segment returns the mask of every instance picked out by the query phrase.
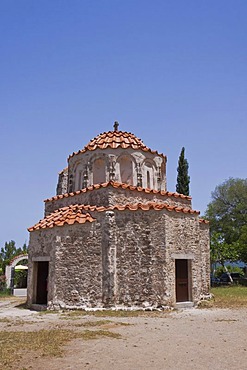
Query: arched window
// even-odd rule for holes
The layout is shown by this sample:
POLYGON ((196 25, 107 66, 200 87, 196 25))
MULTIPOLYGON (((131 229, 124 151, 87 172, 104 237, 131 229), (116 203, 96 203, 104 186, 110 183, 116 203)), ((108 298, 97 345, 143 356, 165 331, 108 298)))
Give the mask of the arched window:
POLYGON ((96 159, 93 164, 93 183, 95 184, 102 183, 106 182, 106 175, 105 166, 105 162, 103 159, 99 158, 100 159, 96 159))
POLYGON ((120 170, 121 182, 124 183, 132 185, 133 183, 133 166, 131 158, 126 156, 124 156, 120 158, 119 162, 120 166, 120 170))
POLYGON ((147 188, 151 189, 150 188, 150 173, 151 172, 147 171, 147 188))
POLYGON ((84 165, 82 163, 78 163, 76 166, 74 173, 74 184, 73 191, 75 191, 81 189, 83 184, 83 175, 84 165))
POLYGON ((154 169, 152 163, 148 161, 145 161, 144 166, 144 181, 143 183, 144 187, 151 189, 153 189, 155 185, 154 184, 154 169))
POLYGON ((164 180, 166 173, 166 167, 164 162, 162 162, 161 167, 161 180, 164 180))
POLYGON ((78 174, 78 189, 84 188, 83 187, 83 171, 81 170, 78 174))

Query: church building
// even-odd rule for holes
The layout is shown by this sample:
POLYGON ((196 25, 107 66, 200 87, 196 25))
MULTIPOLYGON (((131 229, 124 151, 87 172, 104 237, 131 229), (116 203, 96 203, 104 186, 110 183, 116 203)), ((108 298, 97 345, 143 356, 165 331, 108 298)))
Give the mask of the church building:
POLYGON ((157 308, 167 306, 175 306, 181 304, 196 305, 201 298, 209 293, 210 258, 209 251, 209 224, 199 217, 199 211, 193 210, 190 196, 167 191, 166 170, 166 156, 148 147, 132 133, 120 131, 116 121, 113 130, 99 134, 82 149, 70 155, 68 159, 68 166, 59 175, 56 195, 45 200, 45 217, 29 229, 30 233, 29 249, 28 306, 47 305, 48 309, 137 308, 157 308))

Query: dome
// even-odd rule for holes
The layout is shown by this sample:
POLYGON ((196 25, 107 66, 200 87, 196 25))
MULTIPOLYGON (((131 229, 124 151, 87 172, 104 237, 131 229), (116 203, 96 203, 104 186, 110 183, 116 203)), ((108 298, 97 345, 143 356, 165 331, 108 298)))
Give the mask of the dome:
POLYGON ((89 142, 83 149, 73 153, 68 157, 70 158, 80 153, 83 153, 87 151, 93 151, 97 149, 105 149, 109 148, 113 149, 120 148, 126 149, 127 148, 131 148, 135 150, 140 150, 145 152, 149 152, 166 157, 162 154, 160 154, 156 151, 152 150, 144 144, 142 140, 130 132, 118 131, 116 123, 114 124, 115 130, 102 133, 98 135, 89 142))
POLYGON ((113 181, 136 186, 159 190, 166 190, 166 156, 155 151, 146 146, 143 141, 132 133, 118 130, 118 123, 115 122, 113 130, 101 133, 94 138, 82 149, 70 155, 68 159, 68 171, 61 173, 58 181, 57 194, 63 194, 66 190, 70 193, 82 189, 86 188, 90 185, 95 185, 113 181))

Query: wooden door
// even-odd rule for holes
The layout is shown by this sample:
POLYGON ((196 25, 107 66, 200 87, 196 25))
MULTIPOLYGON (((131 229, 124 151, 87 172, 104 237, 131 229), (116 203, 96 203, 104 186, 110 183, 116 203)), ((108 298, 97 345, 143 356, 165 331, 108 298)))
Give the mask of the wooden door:
POLYGON ((47 304, 47 297, 48 283, 49 263, 50 262, 43 261, 42 262, 38 262, 37 269, 37 294, 36 303, 39 304, 47 304))
POLYGON ((188 269, 188 260, 184 259, 178 259, 176 260, 175 260, 176 280, 176 301, 179 302, 185 302, 189 300, 189 290, 188 269))

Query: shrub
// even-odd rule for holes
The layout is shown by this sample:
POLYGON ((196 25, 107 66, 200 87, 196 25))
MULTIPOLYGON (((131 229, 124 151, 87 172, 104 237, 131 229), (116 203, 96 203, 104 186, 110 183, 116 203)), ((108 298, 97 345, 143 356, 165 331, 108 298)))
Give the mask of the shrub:
POLYGON ((27 286, 27 270, 17 270, 15 271, 14 280, 14 286, 17 288, 26 288, 27 286))
POLYGON ((0 291, 4 291, 6 288, 6 279, 5 275, 0 275, 0 291))
MULTIPOLYGON (((228 265, 226 266, 229 273, 235 272, 240 274, 244 276, 244 274, 243 270, 239 267, 235 266, 237 267, 230 266, 232 265, 228 265)), ((217 267, 215 271, 215 275, 216 277, 220 277, 222 274, 226 272, 225 268, 222 266, 218 266, 220 267, 217 267)))

